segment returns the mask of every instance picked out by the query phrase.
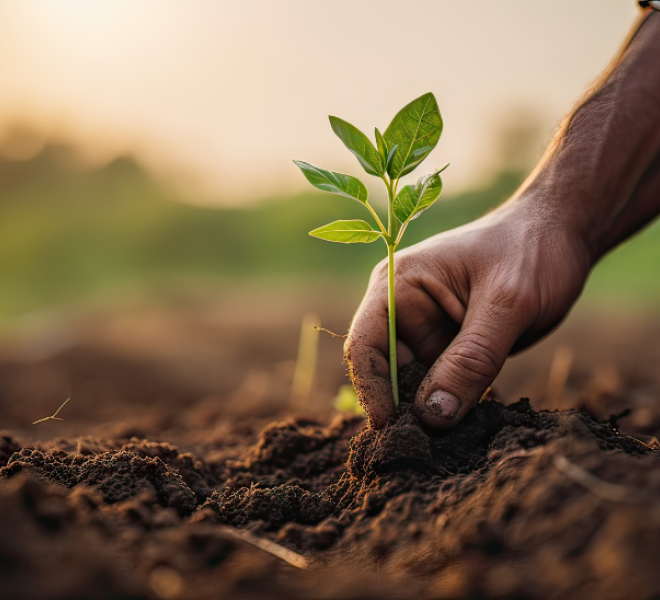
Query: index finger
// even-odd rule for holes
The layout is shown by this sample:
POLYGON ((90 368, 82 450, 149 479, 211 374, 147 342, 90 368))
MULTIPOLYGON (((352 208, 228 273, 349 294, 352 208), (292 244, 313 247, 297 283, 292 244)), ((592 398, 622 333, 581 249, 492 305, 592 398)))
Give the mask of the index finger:
POLYGON ((387 305, 387 295, 377 290, 370 290, 364 298, 353 320, 344 348, 344 358, 349 368, 349 374, 360 403, 367 414, 371 425, 377 429, 383 428, 395 415, 395 408, 390 380, 387 305))

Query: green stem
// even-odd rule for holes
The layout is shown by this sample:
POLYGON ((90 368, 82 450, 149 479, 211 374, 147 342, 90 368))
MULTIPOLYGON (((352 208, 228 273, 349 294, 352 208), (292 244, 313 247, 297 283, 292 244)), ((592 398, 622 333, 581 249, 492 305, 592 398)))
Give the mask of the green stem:
POLYGON ((372 215, 376 221, 378 226, 383 234, 387 234, 388 233, 381 221, 378 215, 373 208, 367 201, 365 205, 372 215))
MULTIPOLYGON (((383 175, 383 179, 387 188, 388 194, 388 235, 392 238, 393 228, 393 218, 394 220, 393 208, 394 200, 395 198, 391 180, 389 180, 383 175)), ((388 242, 388 248, 390 243, 388 242)))
POLYGON ((384 178, 388 192, 388 234, 389 240, 387 241, 388 255, 388 317, 389 351, 390 379, 395 407, 398 408, 399 404, 398 381, 398 367, 396 337, 396 317, 395 294, 394 259, 396 244, 397 231, 395 231, 397 221, 393 209, 395 195, 395 191, 391 182, 384 178))
POLYGON ((395 244, 388 244, 388 319, 389 341, 389 353, 390 377, 395 407, 398 408, 399 404, 398 379, 398 367, 396 337, 396 317, 395 294, 394 263, 395 244))
POLYGON ((399 243, 400 243, 410 221, 410 219, 402 224, 400 228, 397 236, 395 241, 394 242, 395 248, 398 247, 399 243))

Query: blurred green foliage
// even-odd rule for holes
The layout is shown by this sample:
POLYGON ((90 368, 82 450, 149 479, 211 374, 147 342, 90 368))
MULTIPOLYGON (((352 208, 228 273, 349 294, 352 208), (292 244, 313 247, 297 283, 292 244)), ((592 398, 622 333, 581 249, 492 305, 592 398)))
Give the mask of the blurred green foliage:
POLYGON ((351 413, 354 415, 365 416, 365 413, 358 401, 357 395, 352 385, 348 384, 340 386, 338 393, 334 400, 334 408, 339 411, 351 413))
MULTIPOLYGON (((348 199, 318 193, 271 199, 244 209, 212 209, 183 203, 162 188, 129 159, 119 159, 98 170, 82 170, 71 167, 70 149, 50 145, 33 160, 18 162, 0 159, 0 314, 19 314, 127 285, 140 289, 177 285, 197 277, 225 282, 285 276, 311 281, 334 277, 349 286, 363 288, 371 268, 382 258, 383 250, 376 244, 355 248, 338 244, 326 244, 306 234, 319 223, 339 218, 360 218, 360 206, 348 199)), ((660 283, 655 275, 660 259, 660 228, 656 225, 606 259, 593 276, 587 295, 599 299, 615 292, 624 297, 660 298, 660 283)), ((504 173, 486 187, 436 203, 426 218, 412 223, 406 241, 406 246, 482 215, 513 192, 521 179, 519 174, 504 173)))

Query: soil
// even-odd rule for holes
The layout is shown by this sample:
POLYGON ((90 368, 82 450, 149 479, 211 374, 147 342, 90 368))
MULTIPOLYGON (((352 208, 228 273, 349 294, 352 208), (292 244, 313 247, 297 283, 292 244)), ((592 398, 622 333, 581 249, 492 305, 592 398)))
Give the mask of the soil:
MULTIPOLYGON (((620 431, 629 416, 610 417, 577 410, 537 410, 525 399, 507 405, 489 396, 457 427, 444 433, 425 430, 410 411, 410 401, 419 372, 401 373, 407 385, 399 418, 381 432, 366 428, 363 418, 324 411, 304 415, 273 409, 275 414, 239 415, 203 400, 188 402, 184 423, 174 420, 174 404, 137 410, 141 419, 125 420, 133 400, 117 404, 117 416, 91 435, 75 435, 90 417, 69 412, 65 423, 47 422, 41 432, 57 433, 70 426, 69 434, 46 441, 33 439, 26 428, 16 427, 0 437, 0 598, 328 599, 441 598, 660 598, 660 453, 648 420, 645 433, 620 431), (237 531, 305 556, 310 566, 301 570, 253 544, 237 531)), ((623 391, 607 408, 638 410, 639 398, 623 391)), ((56 358, 38 360, 41 370, 49 360, 65 360, 60 352, 56 358)), ((0 402, 8 407, 6 392, 0 402)))

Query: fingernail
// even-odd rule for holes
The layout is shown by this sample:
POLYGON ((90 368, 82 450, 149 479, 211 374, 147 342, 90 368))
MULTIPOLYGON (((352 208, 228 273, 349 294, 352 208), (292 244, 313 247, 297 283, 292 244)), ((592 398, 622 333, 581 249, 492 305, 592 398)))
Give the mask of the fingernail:
POLYGON ((426 399, 426 404, 430 412, 434 414, 435 416, 447 419, 451 419, 455 418, 460 408, 460 402, 455 396, 447 392, 441 391, 435 391, 426 399))

